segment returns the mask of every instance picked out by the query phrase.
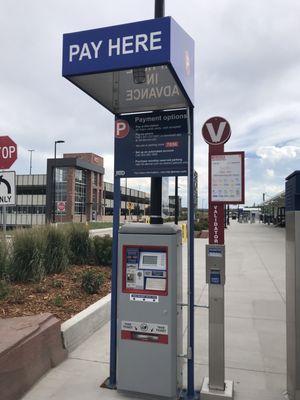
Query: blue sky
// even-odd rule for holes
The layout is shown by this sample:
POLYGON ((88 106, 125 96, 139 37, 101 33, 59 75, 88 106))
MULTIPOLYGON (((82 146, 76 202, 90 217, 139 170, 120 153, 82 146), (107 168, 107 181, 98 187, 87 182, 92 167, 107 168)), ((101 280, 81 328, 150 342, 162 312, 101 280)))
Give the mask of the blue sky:
MULTIPOLYGON (((196 60, 195 147, 195 165, 199 175, 199 205, 207 200, 207 146, 201 138, 201 126, 210 116, 221 115, 231 123, 232 137, 226 145, 226 150, 244 150, 246 154, 246 203, 250 205, 261 201, 263 191, 270 196, 284 189, 284 178, 296 169, 300 169, 300 49, 300 2, 296 0, 216 0, 206 1, 190 0, 184 4, 178 0, 166 0, 166 15, 172 15, 195 40, 196 60)), ((116 0, 109 2, 98 0, 2 0, 0 18, 0 135, 10 135, 19 144, 19 158, 14 167, 18 173, 26 173, 29 169, 29 154, 27 149, 35 149, 33 157, 33 173, 46 173, 46 158, 53 155, 53 142, 58 139, 64 139, 67 143, 59 147, 59 152, 94 152, 105 157, 106 180, 112 180, 113 162, 113 116, 102 108, 98 104, 61 77, 61 50, 63 33, 152 18, 154 0, 116 0)), ((148 190, 147 179, 131 182, 138 188, 148 190)), ((180 194, 185 197, 186 179, 180 179, 180 194)))

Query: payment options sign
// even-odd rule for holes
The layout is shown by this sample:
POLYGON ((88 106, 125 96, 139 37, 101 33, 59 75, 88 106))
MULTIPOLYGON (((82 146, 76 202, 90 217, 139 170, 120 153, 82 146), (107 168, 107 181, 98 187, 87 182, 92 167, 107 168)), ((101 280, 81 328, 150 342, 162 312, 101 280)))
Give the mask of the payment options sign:
POLYGON ((133 114, 129 115, 123 115, 115 119, 115 175, 123 177, 176 176, 184 176, 188 175, 188 139, 187 114, 185 110, 179 110, 175 111, 169 111, 133 114))

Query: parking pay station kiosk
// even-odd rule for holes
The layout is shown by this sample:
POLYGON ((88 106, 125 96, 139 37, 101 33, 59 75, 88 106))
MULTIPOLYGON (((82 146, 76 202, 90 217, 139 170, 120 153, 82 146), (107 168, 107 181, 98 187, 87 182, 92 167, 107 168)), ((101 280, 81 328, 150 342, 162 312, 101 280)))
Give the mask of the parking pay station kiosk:
POLYGON ((189 235, 188 258, 189 292, 187 308, 189 316, 187 334, 188 339, 187 364, 187 398, 194 398, 194 344, 193 223, 193 131, 194 73, 194 41, 170 16, 115 26, 65 34, 63 44, 63 76, 115 115, 114 192, 112 281, 109 379, 103 384, 109 388, 134 393, 176 399, 182 387, 182 334, 181 297, 181 230, 173 225, 125 224, 119 231, 119 221, 121 197, 120 178, 132 178, 175 176, 188 176, 188 217, 189 235))
POLYGON ((182 388, 182 358, 178 357, 182 352, 182 295, 182 251, 181 230, 175 225, 126 224, 120 229, 119 238, 119 251, 120 255, 118 269, 118 299, 117 374, 118 390, 142 393, 175 399, 182 388))

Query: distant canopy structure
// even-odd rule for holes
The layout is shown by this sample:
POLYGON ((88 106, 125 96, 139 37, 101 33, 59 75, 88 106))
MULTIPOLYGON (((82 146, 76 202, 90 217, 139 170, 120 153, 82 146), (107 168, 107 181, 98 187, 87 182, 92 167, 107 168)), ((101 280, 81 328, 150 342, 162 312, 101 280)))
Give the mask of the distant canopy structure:
POLYGON ((114 114, 193 107, 194 99, 194 41, 170 16, 156 19, 115 26, 65 34, 63 40, 63 76, 89 95, 114 114))

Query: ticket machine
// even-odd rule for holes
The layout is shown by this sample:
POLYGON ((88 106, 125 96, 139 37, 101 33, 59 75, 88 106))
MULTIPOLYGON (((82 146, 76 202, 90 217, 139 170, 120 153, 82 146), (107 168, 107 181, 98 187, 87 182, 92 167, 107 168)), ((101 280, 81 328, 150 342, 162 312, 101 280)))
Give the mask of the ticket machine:
POLYGON ((123 391, 149 395, 153 398, 157 396, 173 399, 177 398, 182 388, 182 358, 178 357, 182 352, 182 304, 181 269, 182 247, 181 230, 175 225, 125 224, 119 231, 118 297, 117 362, 117 387, 119 391, 123 391))

